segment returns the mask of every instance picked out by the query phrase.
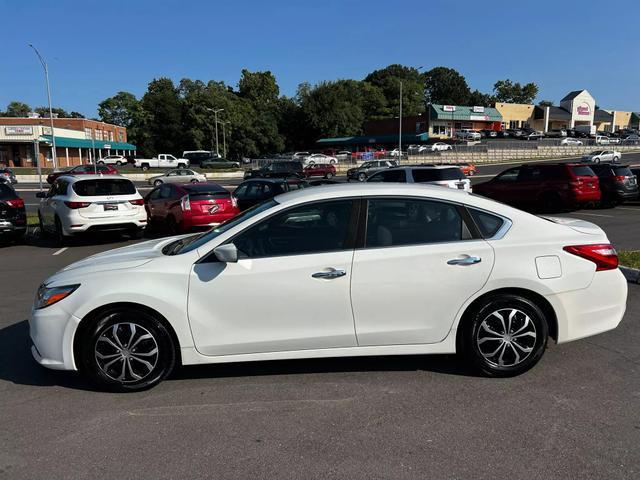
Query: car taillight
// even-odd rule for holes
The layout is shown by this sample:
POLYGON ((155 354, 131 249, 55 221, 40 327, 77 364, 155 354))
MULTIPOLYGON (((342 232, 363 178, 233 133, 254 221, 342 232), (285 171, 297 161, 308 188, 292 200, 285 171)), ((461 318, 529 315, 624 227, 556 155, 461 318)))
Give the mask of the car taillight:
POLYGON ((72 209, 76 209, 88 207, 92 203, 90 202, 80 202, 66 201, 64 202, 66 206, 72 209))
POLYGON ((596 271, 600 271, 616 269, 618 266, 618 258, 616 250, 609 244, 594 244, 588 245, 565 246, 563 249, 569 253, 591 261, 596 264, 596 271))
POLYGON ((144 199, 134 199, 129 201, 130 204, 140 206, 144 205, 144 199))
POLYGON ((619 175, 614 177, 614 179, 617 181, 623 181, 627 178, 626 176, 621 176, 619 175))
POLYGON ((189 211, 191 210, 191 206, 190 202, 189 195, 185 195, 185 196, 181 198, 181 203, 180 201, 181 207, 181 209, 184 211, 189 211))
POLYGON ((17 198, 19 199, 14 199, 4 201, 10 206, 16 208, 21 208, 25 206, 23 199, 17 198))

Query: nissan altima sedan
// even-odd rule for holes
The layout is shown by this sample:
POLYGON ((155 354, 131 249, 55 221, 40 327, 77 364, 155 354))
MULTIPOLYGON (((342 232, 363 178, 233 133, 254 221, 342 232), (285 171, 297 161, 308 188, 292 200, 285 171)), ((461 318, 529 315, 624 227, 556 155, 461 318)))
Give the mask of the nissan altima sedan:
POLYGON ((512 376, 525 372, 541 359, 549 338, 560 344, 616 328, 625 313, 627 285, 617 266, 617 256, 602 229, 590 223, 566 218, 541 218, 463 191, 413 184, 344 184, 286 193, 256 206, 206 233, 155 240, 98 254, 71 265, 44 281, 38 290, 29 323, 33 357, 43 366, 63 370, 78 370, 104 388, 133 392, 157 384, 179 365, 347 356, 460 353, 480 372, 489 376, 512 376), (309 308, 323 298, 322 308, 309 308))

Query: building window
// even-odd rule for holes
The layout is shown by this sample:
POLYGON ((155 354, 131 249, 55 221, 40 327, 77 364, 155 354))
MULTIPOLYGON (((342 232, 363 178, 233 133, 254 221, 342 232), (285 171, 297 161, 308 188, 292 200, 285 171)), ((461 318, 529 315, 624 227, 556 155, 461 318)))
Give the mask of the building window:
POLYGON ((448 132, 448 127, 447 127, 443 125, 433 125, 432 130, 434 135, 446 135, 450 132, 448 132))
POLYGON ((124 142, 124 135, 122 131, 119 131, 118 134, 119 140, 120 142, 124 142))
POLYGON ((92 137, 92 130, 89 128, 85 128, 85 138, 87 139, 91 139, 92 137))
POLYGON ((512 129, 516 129, 520 127, 520 121, 516 120, 510 120, 509 123, 509 128, 512 129))
POLYGON ((115 140, 114 139, 113 131, 109 131, 109 140, 111 141, 115 140))
POLYGON ((102 140, 102 131, 98 130, 95 130, 95 136, 96 140, 102 140))

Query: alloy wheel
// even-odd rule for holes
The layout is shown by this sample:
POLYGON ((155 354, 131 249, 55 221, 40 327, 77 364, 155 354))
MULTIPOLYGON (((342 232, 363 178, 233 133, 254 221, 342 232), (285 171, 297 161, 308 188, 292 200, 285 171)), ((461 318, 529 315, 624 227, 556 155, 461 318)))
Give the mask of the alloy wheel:
POLYGON ((148 376, 155 368, 159 358, 159 352, 158 343, 150 331, 140 325, 130 322, 117 323, 104 329, 99 336, 94 347, 95 360, 102 373, 111 379, 121 383, 138 382, 148 376))
POLYGON ((478 329, 476 337, 477 348, 487 362, 493 366, 502 367, 512 367, 521 363, 529 357, 533 350, 537 339, 537 331, 534 323, 528 315, 522 311, 514 308, 504 308, 493 312, 484 319, 478 329))

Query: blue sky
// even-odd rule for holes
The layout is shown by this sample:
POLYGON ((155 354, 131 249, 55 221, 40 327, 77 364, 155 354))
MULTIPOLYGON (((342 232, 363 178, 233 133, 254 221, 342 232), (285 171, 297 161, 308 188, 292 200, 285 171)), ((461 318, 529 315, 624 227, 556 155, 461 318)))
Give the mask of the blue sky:
POLYGON ((617 0, 609 5, 601 0, 513 2, 497 0, 489 2, 459 0, 385 1, 380 0, 262 1, 111 0, 107 2, 86 1, 0 0, 0 30, 3 39, 0 66, 0 110, 14 99, 36 106, 46 104, 41 67, 27 43, 36 45, 49 62, 54 105, 95 116, 98 102, 124 89, 140 96, 152 78, 166 75, 176 81, 182 78, 222 80, 235 87, 242 68, 273 71, 283 94, 294 95, 298 83, 340 78, 363 78, 370 71, 394 63, 430 68, 442 65, 455 68, 465 76, 471 88, 489 92, 495 80, 508 78, 522 82, 535 81, 541 89, 537 100, 546 99, 556 102, 569 90, 587 88, 602 108, 640 111, 640 1, 617 0))

